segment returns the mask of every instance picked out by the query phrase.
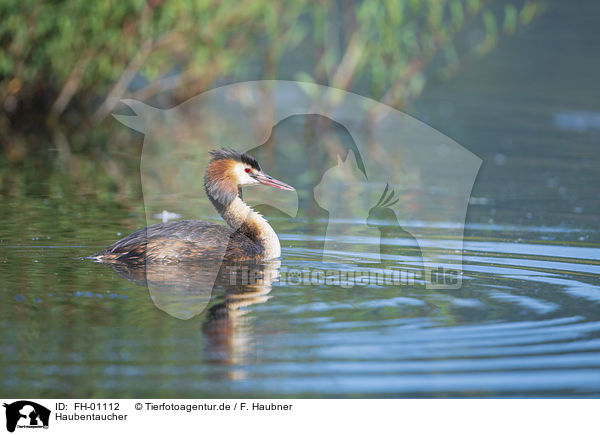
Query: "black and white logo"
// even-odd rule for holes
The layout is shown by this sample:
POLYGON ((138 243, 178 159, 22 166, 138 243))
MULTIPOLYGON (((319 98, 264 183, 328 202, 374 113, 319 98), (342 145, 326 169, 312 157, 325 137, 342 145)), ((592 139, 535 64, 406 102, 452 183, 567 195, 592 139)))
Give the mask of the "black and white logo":
POLYGON ((16 428, 25 428, 29 429, 42 428, 48 428, 50 415, 51 411, 45 407, 34 402, 25 400, 22 400, 11 403, 2 405, 6 408, 6 427, 9 432, 14 432, 16 428))

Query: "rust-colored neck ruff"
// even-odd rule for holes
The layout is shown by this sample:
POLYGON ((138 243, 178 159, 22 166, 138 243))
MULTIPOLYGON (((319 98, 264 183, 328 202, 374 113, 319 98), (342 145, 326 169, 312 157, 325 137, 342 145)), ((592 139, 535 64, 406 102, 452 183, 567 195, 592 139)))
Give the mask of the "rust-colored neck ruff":
POLYGON ((242 200, 238 193, 238 186, 233 169, 236 162, 228 160, 214 160, 208 165, 205 175, 205 190, 213 205, 231 228, 245 235, 260 246, 263 253, 261 258, 266 259, 276 258, 280 256, 280 245, 279 240, 275 232, 265 219, 242 200))

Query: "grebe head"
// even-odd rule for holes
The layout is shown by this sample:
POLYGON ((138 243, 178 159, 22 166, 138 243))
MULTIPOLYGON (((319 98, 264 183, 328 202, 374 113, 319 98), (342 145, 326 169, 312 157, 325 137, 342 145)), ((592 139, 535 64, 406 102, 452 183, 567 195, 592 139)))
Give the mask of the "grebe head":
POLYGON ((264 172, 255 158, 246 153, 240 152, 227 148, 220 149, 209 152, 212 158, 207 167, 204 181, 206 190, 210 198, 222 204, 228 204, 233 201, 238 194, 239 187, 244 186, 257 185, 261 184, 291 191, 296 189, 272 177, 264 172))

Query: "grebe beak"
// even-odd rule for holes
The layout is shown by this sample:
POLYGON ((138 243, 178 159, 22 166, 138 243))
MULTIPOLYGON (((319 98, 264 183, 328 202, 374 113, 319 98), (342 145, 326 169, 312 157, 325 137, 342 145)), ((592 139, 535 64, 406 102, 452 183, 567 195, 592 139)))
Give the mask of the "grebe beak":
POLYGON ((276 187, 285 190, 291 191, 295 191, 295 188, 280 181, 276 179, 271 176, 264 173, 259 173, 251 176, 259 182, 264 185, 276 187))

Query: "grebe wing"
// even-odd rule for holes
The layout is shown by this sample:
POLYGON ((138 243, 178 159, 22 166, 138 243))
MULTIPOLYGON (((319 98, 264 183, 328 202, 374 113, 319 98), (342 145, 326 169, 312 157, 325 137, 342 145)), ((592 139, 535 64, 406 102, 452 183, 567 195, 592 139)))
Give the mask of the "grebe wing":
POLYGON ((222 240, 227 241, 234 231, 230 228, 225 226, 203 221, 181 221, 155 224, 139 229, 108 247, 105 251, 111 252, 121 252, 136 245, 159 239, 165 239, 184 240, 204 246, 218 246, 218 241, 222 240))
POLYGON ((258 249, 247 237, 225 226, 203 221, 194 221, 193 220, 155 224, 138 230, 123 238, 95 256, 108 260, 114 260, 136 262, 149 261, 176 261, 190 259, 196 259, 213 256, 217 258, 236 258, 253 257, 259 254, 258 249))

